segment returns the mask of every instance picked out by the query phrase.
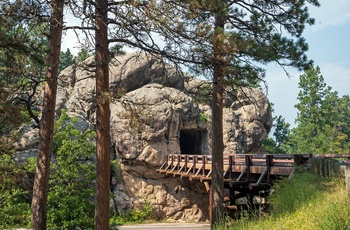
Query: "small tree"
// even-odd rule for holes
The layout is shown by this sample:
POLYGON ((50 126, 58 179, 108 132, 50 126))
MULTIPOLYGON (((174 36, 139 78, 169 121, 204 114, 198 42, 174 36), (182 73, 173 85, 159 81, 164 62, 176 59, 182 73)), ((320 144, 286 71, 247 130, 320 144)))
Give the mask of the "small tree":
POLYGON ((69 47, 65 52, 61 52, 60 56, 59 71, 60 72, 64 69, 74 64, 74 55, 71 53, 69 47))
POLYGON ((288 66, 302 69, 311 64, 305 54, 308 48, 304 40, 301 36, 306 24, 313 24, 314 20, 309 17, 308 9, 304 6, 308 3, 318 6, 318 0, 307 1, 303 0, 297 2, 289 0, 279 1, 194 1, 188 0, 173 2, 174 8, 181 12, 180 17, 165 19, 164 27, 160 28, 161 34, 170 30, 169 34, 177 34, 172 38, 168 35, 167 39, 174 41, 175 46, 169 42, 167 47, 174 47, 178 54, 183 54, 183 59, 191 59, 193 64, 195 61, 200 73, 209 72, 213 83, 212 118, 212 152, 213 156, 212 175, 212 187, 213 191, 212 198, 213 203, 211 228, 213 228, 223 214, 223 182, 222 178, 223 158, 222 119, 224 83, 227 83, 235 89, 241 86, 242 82, 253 82, 257 79, 263 79, 264 71, 257 63, 277 62, 281 67, 288 66), (185 45, 180 45, 179 41, 185 45))
POLYGON ((84 131, 77 130, 74 126, 78 118, 69 118, 65 111, 64 110, 56 123, 53 145, 53 160, 51 170, 51 174, 49 183, 50 189, 48 196, 48 216, 47 224, 49 229, 89 229, 93 228, 93 223, 94 217, 93 213, 94 207, 93 197, 95 191, 93 182, 95 175, 94 155, 96 150, 94 143, 96 134, 88 129, 84 131))
POLYGON ((265 141, 263 145, 267 152, 272 153, 270 154, 281 153, 287 153, 287 148, 286 144, 288 141, 288 136, 290 131, 289 126, 290 128, 290 124, 286 122, 284 118, 281 116, 277 116, 279 117, 274 117, 274 131, 272 137, 268 137, 265 141))
POLYGON ((89 52, 87 49, 83 48, 78 52, 76 59, 78 63, 81 62, 82 62, 91 56, 93 55, 90 53, 89 52))

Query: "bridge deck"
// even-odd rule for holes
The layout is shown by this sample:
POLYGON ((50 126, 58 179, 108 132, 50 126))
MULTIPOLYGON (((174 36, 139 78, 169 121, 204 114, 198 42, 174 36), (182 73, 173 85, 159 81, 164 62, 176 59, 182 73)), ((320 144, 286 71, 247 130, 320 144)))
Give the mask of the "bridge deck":
MULTIPOLYGON (((230 187, 246 185, 250 188, 260 188, 262 184, 272 184, 274 180, 278 178, 292 175, 297 166, 308 166, 308 162, 310 158, 345 158, 347 162, 350 162, 350 155, 346 154, 324 154, 320 155, 310 154, 231 154, 223 156, 223 174, 225 183, 230 183, 230 187)), ((185 178, 189 178, 189 180, 198 180, 202 182, 211 182, 212 162, 212 155, 189 155, 179 154, 177 155, 167 155, 167 159, 157 171, 159 173, 171 176, 185 178)))
MULTIPOLYGON (((265 197, 269 194, 271 187, 276 180, 282 177, 290 177, 298 166, 305 167, 309 167, 309 159, 314 158, 339 159, 345 159, 345 163, 350 164, 350 154, 324 154, 320 155, 310 154, 254 154, 232 154, 223 156, 223 166, 224 188, 228 189, 228 193, 223 201, 229 215, 234 216, 237 210, 247 209, 251 207, 259 208, 259 204, 254 203, 254 196, 265 197), (247 202, 243 204, 237 200, 244 197, 247 197, 247 202)), ((157 172, 169 176, 186 178, 192 181, 196 180, 203 182, 208 192, 211 191, 212 155, 189 155, 179 154, 177 155, 167 155, 167 158, 157 172)), ((212 204, 211 195, 209 195, 210 208, 212 204)))
MULTIPOLYGON (((224 202, 229 214, 233 215, 237 210, 246 209, 255 205, 260 205, 253 202, 255 196, 266 197, 269 193, 270 189, 274 182, 282 177, 290 177, 298 166, 305 167, 309 167, 309 159, 314 158, 339 159, 344 159, 345 163, 350 164, 350 154, 324 154, 320 155, 310 154, 232 154, 223 156, 223 166, 224 188, 228 189, 227 197, 224 198, 224 202), (247 204, 237 203, 237 199, 247 197, 247 204)), ((212 155, 189 155, 179 154, 177 155, 167 155, 167 158, 157 172, 169 176, 186 178, 192 181, 196 180, 204 183, 206 187, 207 191, 211 191, 212 155)), ((212 204, 211 195, 209 195, 210 205, 212 204)))

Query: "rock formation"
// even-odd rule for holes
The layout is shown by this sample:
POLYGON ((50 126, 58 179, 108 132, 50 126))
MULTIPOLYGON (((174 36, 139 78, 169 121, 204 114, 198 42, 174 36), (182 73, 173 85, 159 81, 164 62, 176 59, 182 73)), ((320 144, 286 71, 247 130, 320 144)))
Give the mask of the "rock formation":
MULTIPOLYGON (((111 187, 116 197, 110 203, 118 212, 127 212, 135 208, 142 208, 147 202, 154 207, 156 217, 176 221, 205 221, 208 217, 209 196, 203 184, 198 182, 192 182, 178 178, 168 178, 156 173, 156 169, 160 167, 167 154, 191 153, 198 154, 211 154, 211 135, 210 84, 202 80, 190 80, 176 71, 172 66, 166 65, 153 57, 134 53, 115 57, 111 62, 110 67, 111 91, 113 98, 111 105, 111 118, 112 158, 118 160, 120 167, 119 174, 111 179, 111 187)), ((225 97, 224 120, 224 135, 225 153, 254 153, 258 152, 272 125, 272 120, 269 102, 263 93, 257 89, 243 88, 243 90, 227 92, 225 97)), ((61 73, 57 99, 57 115, 62 108, 67 110, 69 114, 80 117, 80 127, 93 126, 95 119, 95 80, 90 67, 69 67, 61 73)), ((27 131, 19 138, 17 147, 22 153, 36 151, 32 143, 36 143, 37 134, 27 131)), ((92 58, 85 63, 92 63, 92 58)))

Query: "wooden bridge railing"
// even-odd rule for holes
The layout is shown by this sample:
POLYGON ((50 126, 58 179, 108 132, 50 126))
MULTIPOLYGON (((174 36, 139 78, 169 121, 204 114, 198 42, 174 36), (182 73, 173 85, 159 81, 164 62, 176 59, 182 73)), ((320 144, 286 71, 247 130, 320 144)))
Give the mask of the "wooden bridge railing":
MULTIPOLYGON (((322 155, 308 154, 231 154, 223 156, 223 170, 224 182, 229 182, 238 186, 242 184, 249 184, 251 188, 258 187, 262 184, 271 184, 271 180, 283 176, 291 176, 297 166, 303 166, 308 167, 309 159, 314 158, 323 158, 330 159, 341 158, 350 164, 350 154, 324 154, 322 155)), ((212 155, 189 155, 179 154, 177 155, 168 155, 166 160, 157 172, 171 176, 185 178, 189 178, 189 180, 199 180, 202 182, 207 182, 211 180, 212 164, 212 155)))
MULTIPOLYGON (((249 205, 254 205, 253 200, 254 196, 267 196, 274 181, 283 177, 291 176, 294 172, 297 166, 306 167, 313 166, 315 160, 319 160, 340 159, 350 167, 350 154, 325 154, 321 155, 309 154, 260 154, 256 155, 250 154, 232 154, 223 156, 223 165, 224 187, 229 190, 227 197, 224 198, 226 208, 230 212, 246 206, 236 203, 236 200, 243 197, 247 197, 249 205)), ((167 155, 167 159, 157 171, 159 173, 175 177, 187 178, 192 181, 195 180, 203 182, 209 192, 210 190, 210 185, 212 169, 212 155, 187 155, 179 154, 177 155, 167 155)), ((348 176, 348 183, 350 183, 350 174, 348 176)), ((350 195, 350 186, 347 187, 350 195)))
MULTIPOLYGON (((304 164, 310 159, 310 154, 295 155, 285 154, 266 154, 262 155, 244 154, 234 154, 230 155, 224 155, 223 161, 224 165, 223 171, 225 176, 231 178, 233 173, 241 172, 244 170, 248 170, 252 173, 261 173, 268 167, 271 174, 278 175, 289 175, 294 166, 304 164)), ((210 177, 212 164, 212 155, 188 155, 180 154, 178 155, 167 155, 167 159, 157 171, 160 173, 164 173, 170 175, 186 177, 201 176, 210 177)))

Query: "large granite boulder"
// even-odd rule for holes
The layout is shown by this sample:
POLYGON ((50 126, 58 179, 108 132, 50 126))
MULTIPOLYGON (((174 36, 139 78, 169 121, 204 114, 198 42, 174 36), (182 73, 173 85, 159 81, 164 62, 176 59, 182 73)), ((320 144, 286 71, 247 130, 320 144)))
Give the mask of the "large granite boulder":
MULTIPOLYGON (((111 187, 115 196, 110 204, 119 212, 127 212, 135 208, 141 209, 144 205, 149 204, 154 207, 156 217, 176 221, 204 221, 208 219, 209 195, 201 182, 193 182, 179 178, 169 178, 155 172, 165 160, 166 154, 194 153, 199 154, 211 154, 211 132, 210 85, 207 81, 199 80, 190 80, 170 66, 163 63, 152 56, 140 55, 134 53, 115 57, 111 62, 110 67, 111 91, 113 95, 111 102, 111 139, 112 159, 117 159, 120 169, 112 175, 111 187)), ((244 88, 237 91, 227 91, 225 98, 224 116, 223 120, 225 153, 258 153, 272 125, 271 111, 269 102, 264 94, 258 89, 244 88)), ((95 120, 96 103, 95 96, 95 81, 91 65, 94 59, 87 59, 84 67, 69 67, 60 74, 56 111, 58 115, 61 109, 66 109, 69 113, 79 117, 81 129, 94 126, 95 120)), ((22 153, 35 151, 38 136, 32 129, 21 134, 18 143, 18 152, 22 153)))

